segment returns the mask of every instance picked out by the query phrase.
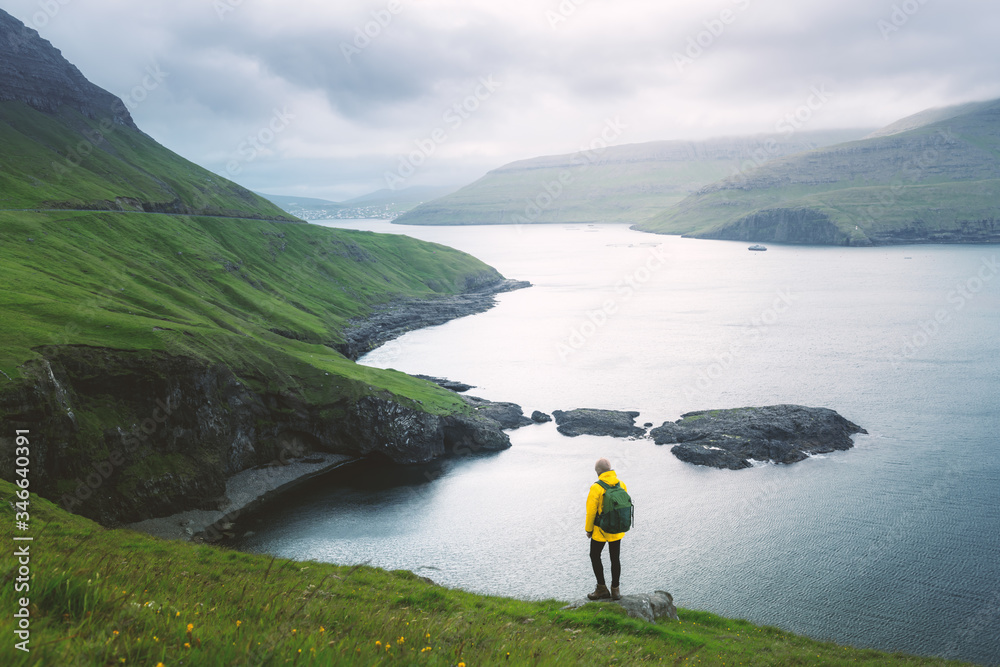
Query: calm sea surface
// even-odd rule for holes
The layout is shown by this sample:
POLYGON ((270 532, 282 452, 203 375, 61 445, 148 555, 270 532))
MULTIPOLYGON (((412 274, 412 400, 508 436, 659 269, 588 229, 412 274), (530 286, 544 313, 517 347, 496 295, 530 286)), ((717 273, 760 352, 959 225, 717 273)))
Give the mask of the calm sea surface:
POLYGON ((679 606, 712 611, 843 643, 1000 664, 1000 277, 996 263, 1000 249, 987 246, 911 246, 867 249, 773 246, 766 252, 749 252, 745 243, 691 240, 632 232, 624 226, 406 227, 371 221, 333 221, 323 224, 409 235, 469 251, 509 277, 531 281, 534 287, 502 295, 492 311, 407 335, 365 356, 362 364, 447 377, 476 385, 474 396, 518 402, 527 412, 582 407, 639 410, 639 421, 658 424, 692 410, 783 403, 830 407, 869 430, 850 452, 819 456, 791 466, 762 465, 744 471, 720 471, 683 464, 652 441, 560 436, 551 423, 511 431, 512 448, 499 454, 451 460, 426 467, 390 470, 360 463, 307 485, 248 525, 256 534, 241 540, 240 549, 289 557, 413 570, 447 586, 516 597, 574 599, 593 589, 582 513, 596 458, 608 456, 636 502, 636 526, 623 541, 623 593, 669 590, 679 606))

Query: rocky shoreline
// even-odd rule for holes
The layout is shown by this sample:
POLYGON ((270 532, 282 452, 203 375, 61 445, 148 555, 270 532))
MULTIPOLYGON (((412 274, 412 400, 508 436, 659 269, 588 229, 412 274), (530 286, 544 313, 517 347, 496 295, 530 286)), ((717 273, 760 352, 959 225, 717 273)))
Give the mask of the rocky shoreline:
POLYGON ((495 421, 506 431, 555 420, 558 433, 571 438, 583 435, 612 437, 629 440, 652 439, 656 445, 672 444, 671 453, 682 461, 696 465, 735 470, 753 467, 754 462, 793 464, 814 455, 851 449, 854 445, 852 435, 868 433, 865 429, 849 421, 833 410, 789 404, 689 412, 674 422, 665 422, 659 427, 648 429, 653 424, 635 425, 639 412, 583 408, 553 411, 551 416, 536 410, 527 418, 519 405, 507 402, 493 402, 470 396, 462 396, 474 408, 477 416, 495 421))
POLYGON ((336 346, 337 350, 352 360, 356 360, 368 352, 408 332, 427 327, 439 325, 464 316, 485 312, 495 305, 497 294, 523 289, 531 286, 530 282, 507 279, 480 285, 472 285, 465 291, 459 294, 432 299, 403 299, 381 306, 365 317, 350 321, 343 334, 346 341, 336 346))
MULTIPOLYGON (((752 467, 754 461, 792 464, 816 454, 853 448, 852 435, 868 432, 829 409, 790 405, 769 406, 692 412, 650 430, 634 425, 639 412, 591 409, 553 410, 558 432, 567 437, 594 435, 633 440, 649 438, 657 445, 672 444, 671 453, 685 463, 723 469, 737 470, 752 467)), ((212 542, 231 537, 235 521, 304 481, 375 452, 399 463, 418 463, 449 454, 449 450, 408 460, 404 452, 376 451, 347 454, 316 451, 292 458, 238 472, 225 480, 225 490, 216 509, 188 509, 168 516, 129 523, 126 527, 164 538, 212 542)), ((506 431, 546 422, 548 415, 535 411, 529 419, 517 403, 495 402, 472 396, 461 397, 473 408, 473 414, 462 417, 459 424, 447 422, 460 417, 444 418, 429 430, 439 432, 435 437, 461 453, 501 450, 511 446, 506 431)), ((373 441, 382 441, 392 450, 393 434, 384 431, 400 420, 391 412, 399 406, 369 406, 359 410, 370 417, 367 428, 373 441)), ((414 414, 402 419, 411 427, 405 440, 410 450, 426 448, 418 442, 427 429, 413 427, 414 414)), ((467 384, 440 379, 443 384, 464 388, 467 384)))
POLYGON ((233 536, 229 531, 238 519, 255 510, 271 500, 310 479, 358 459, 347 455, 319 453, 304 457, 245 470, 226 479, 225 491, 226 503, 217 510, 190 510, 163 517, 127 524, 127 528, 165 539, 213 542, 233 536))

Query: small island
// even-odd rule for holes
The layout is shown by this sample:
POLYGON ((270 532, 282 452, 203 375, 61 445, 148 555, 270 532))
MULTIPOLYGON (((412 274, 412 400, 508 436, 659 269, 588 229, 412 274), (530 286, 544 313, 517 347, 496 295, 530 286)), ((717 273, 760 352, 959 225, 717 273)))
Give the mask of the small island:
POLYGON ((576 437, 582 435, 610 436, 621 438, 636 438, 645 435, 645 429, 635 426, 635 419, 640 413, 636 411, 620 411, 585 408, 579 408, 570 411, 555 410, 551 413, 556 422, 558 432, 569 437, 576 437))
POLYGON ((788 464, 804 460, 810 455, 850 449, 854 446, 852 435, 867 434, 866 430, 846 419, 833 410, 795 405, 774 405, 770 406, 689 412, 675 422, 667 422, 649 432, 656 445, 674 444, 670 451, 681 460, 692 464, 735 470, 752 467, 752 460, 788 464))

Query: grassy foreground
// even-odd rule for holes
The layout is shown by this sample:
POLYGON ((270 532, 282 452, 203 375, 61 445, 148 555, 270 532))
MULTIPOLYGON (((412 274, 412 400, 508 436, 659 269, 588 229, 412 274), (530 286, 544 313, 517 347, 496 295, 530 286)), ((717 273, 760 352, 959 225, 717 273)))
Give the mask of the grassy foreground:
MULTIPOLYGON (((0 653, 4 665, 280 665, 284 664, 349 665, 599 665, 603 664, 800 665, 932 665, 957 663, 844 647, 702 612, 679 610, 681 621, 650 624, 631 619, 615 604, 590 605, 575 611, 560 611, 563 601, 532 602, 477 595, 434 585, 409 572, 272 559, 201 545, 167 542, 125 530, 107 530, 33 495, 30 499, 30 548, 30 591, 14 593, 17 560, 8 554, 2 561, 3 585, 0 594, 0 633, 5 638, 0 653), (15 650, 14 617, 19 597, 29 597, 31 652, 15 650)), ((3 501, 2 518, 7 545, 15 522, 13 505, 3 501)), ((15 485, 0 480, 0 496, 13 502, 15 485)))

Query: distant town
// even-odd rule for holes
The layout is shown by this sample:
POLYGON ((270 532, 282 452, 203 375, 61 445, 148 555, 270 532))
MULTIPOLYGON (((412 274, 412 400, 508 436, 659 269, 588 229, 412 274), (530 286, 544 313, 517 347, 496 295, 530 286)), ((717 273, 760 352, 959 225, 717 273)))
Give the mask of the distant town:
POLYGON ((392 220, 399 216, 403 211, 390 205, 375 205, 332 210, 302 206, 288 206, 285 210, 289 213, 305 220, 344 219, 375 219, 392 220))

